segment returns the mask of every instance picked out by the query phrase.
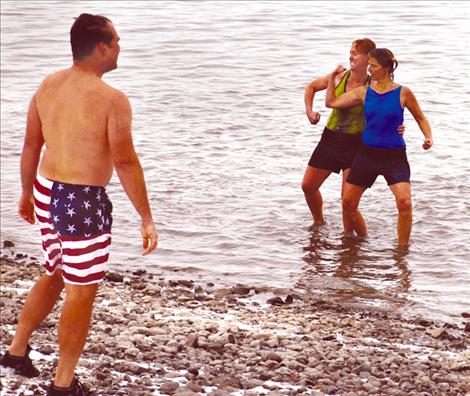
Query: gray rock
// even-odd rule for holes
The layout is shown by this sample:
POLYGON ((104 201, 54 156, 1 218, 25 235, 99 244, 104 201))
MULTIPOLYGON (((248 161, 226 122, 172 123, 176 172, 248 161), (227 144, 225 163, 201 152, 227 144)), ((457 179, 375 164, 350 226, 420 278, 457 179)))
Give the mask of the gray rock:
POLYGON ((264 358, 267 360, 271 360, 275 361, 279 363, 283 361, 283 358, 278 354, 274 352, 271 351, 264 355, 264 358))
POLYGON ((186 387, 196 393, 201 393, 202 391, 202 387, 198 383, 192 382, 188 382, 186 385, 186 387))
POLYGON ((233 287, 232 287, 231 291, 233 294, 244 295, 248 295, 250 292, 251 288, 247 286, 243 285, 237 285, 233 287))
POLYGON ((283 305, 286 303, 282 299, 281 297, 277 296, 278 297, 274 297, 267 300, 266 302, 269 304, 277 306, 283 305))
POLYGON ((242 380, 243 388, 246 389, 250 389, 258 387, 263 385, 263 381, 255 378, 248 378, 250 379, 246 379, 242 380))
POLYGON ((239 389, 243 388, 243 387, 239 379, 236 377, 228 375, 221 375, 214 377, 213 382, 214 384, 219 386, 219 388, 226 388, 230 387, 239 389))
POLYGON ((230 392, 221 389, 217 389, 209 393, 208 396, 229 396, 231 395, 230 392))
POLYGON ((173 395, 179 387, 179 384, 175 382, 171 381, 167 381, 163 383, 160 388, 160 392, 164 394, 173 395))
POLYGON ((193 333, 188 335, 185 342, 187 346, 192 348, 196 348, 198 347, 199 335, 195 333, 193 333))
POLYGON ((133 345, 132 341, 125 339, 119 339, 116 343, 116 347, 119 348, 127 350, 133 348, 134 348, 134 343, 133 345))
POLYGON ((105 275, 105 279, 111 282, 123 283, 124 279, 123 275, 113 272, 107 272, 105 275))

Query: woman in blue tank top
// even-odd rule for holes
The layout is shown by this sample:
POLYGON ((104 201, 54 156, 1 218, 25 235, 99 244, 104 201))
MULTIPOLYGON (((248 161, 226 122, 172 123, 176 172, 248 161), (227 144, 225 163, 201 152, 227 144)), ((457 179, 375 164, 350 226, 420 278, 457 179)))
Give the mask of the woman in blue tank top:
POLYGON ((342 109, 363 102, 366 121, 366 126, 362 136, 362 145, 352 165, 344 190, 342 199, 345 231, 350 232, 354 229, 354 214, 358 207, 362 195, 366 189, 372 186, 378 175, 383 175, 395 197, 398 211, 398 220, 397 229, 399 246, 408 246, 412 224, 412 211, 410 177, 410 170, 406 154, 406 146, 402 135, 397 132, 397 127, 403 124, 403 114, 405 107, 409 110, 417 122, 425 138, 422 148, 426 150, 430 149, 433 144, 431 128, 410 88, 398 84, 393 81, 393 73, 398 64, 390 50, 383 48, 372 50, 369 54, 369 71, 372 81, 371 85, 367 87, 359 87, 338 97, 334 96, 334 77, 345 69, 340 65, 330 74, 325 103, 327 107, 342 109))

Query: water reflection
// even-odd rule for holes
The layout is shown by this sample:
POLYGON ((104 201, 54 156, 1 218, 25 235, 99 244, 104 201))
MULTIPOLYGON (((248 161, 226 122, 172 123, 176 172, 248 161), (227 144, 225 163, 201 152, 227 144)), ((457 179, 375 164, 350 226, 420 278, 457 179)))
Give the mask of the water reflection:
POLYGON ((406 301, 406 295, 411 285, 411 272, 408 266, 407 258, 409 251, 400 247, 380 249, 375 242, 368 239, 347 237, 342 234, 332 236, 320 228, 313 228, 310 232, 307 244, 303 248, 304 255, 302 258, 305 263, 302 269, 303 275, 296 286, 308 292, 317 293, 322 293, 330 297, 346 299, 363 299, 402 303, 406 301))

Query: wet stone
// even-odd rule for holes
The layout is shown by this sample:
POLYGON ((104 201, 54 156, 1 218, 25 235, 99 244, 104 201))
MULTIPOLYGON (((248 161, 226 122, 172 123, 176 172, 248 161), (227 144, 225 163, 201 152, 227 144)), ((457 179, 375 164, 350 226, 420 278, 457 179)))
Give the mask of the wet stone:
POLYGON ((274 297, 267 300, 266 302, 269 304, 277 306, 280 306, 285 304, 284 300, 282 300, 282 298, 278 296, 276 297, 274 297))
POLYGON ((123 282, 124 280, 124 279, 123 275, 113 272, 107 272, 105 275, 105 279, 112 282, 123 282))

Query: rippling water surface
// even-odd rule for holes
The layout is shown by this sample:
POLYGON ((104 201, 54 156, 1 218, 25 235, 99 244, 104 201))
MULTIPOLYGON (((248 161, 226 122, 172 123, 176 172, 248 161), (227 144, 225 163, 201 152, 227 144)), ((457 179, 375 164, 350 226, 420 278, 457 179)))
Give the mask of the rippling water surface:
POLYGON ((365 300, 454 321, 470 302, 470 218, 470 179, 468 122, 470 69, 469 22, 470 6, 465 2, 155 2, 131 1, 55 2, 1 1, 1 238, 14 240, 20 250, 39 256, 38 232, 18 219, 15 212, 20 191, 19 162, 28 102, 41 80, 51 71, 71 65, 68 33, 74 17, 83 12, 100 13, 112 19, 121 37, 120 68, 104 76, 105 80, 129 95, 134 111, 135 143, 145 169, 149 192, 160 232, 159 250, 150 258, 141 259, 138 220, 115 176, 108 190, 115 206, 111 266, 115 269, 144 268, 157 274, 184 276, 220 284, 238 282, 322 291, 349 300, 365 300), (327 74, 338 63, 347 64, 351 40, 369 36, 380 46, 392 49, 400 63, 395 80, 412 88, 432 126, 436 146, 429 152, 421 150, 422 134, 409 113, 405 113, 406 137, 413 184, 414 220, 411 249, 406 254, 396 248, 396 210, 391 193, 382 178, 363 197, 361 207, 369 225, 370 235, 366 240, 346 240, 342 234, 340 204, 340 177, 332 175, 322 188, 328 225, 311 231, 311 218, 299 186, 309 157, 319 139, 329 111, 323 106, 324 94, 317 94, 316 103, 323 117, 319 125, 311 126, 304 115, 303 90, 309 80, 327 74))

